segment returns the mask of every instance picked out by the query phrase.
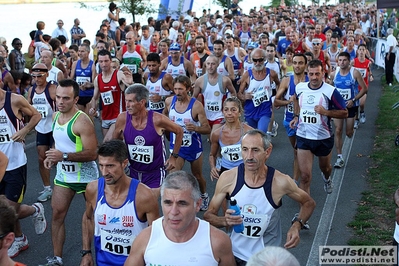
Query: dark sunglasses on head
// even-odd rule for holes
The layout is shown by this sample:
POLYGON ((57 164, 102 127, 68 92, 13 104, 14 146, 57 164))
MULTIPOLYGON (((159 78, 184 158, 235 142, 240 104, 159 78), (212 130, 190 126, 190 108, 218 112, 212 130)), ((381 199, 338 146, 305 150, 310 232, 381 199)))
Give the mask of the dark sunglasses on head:
POLYGON ((264 60, 264 58, 257 58, 259 59, 252 58, 253 62, 255 63, 259 62, 263 62, 264 60))

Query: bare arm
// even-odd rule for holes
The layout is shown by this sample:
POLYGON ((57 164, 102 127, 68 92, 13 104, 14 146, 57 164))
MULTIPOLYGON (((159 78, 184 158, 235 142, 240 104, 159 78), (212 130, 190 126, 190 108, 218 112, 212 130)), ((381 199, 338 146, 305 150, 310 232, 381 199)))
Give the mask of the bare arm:
POLYGON ((200 134, 208 134, 211 132, 211 128, 206 117, 205 111, 203 106, 201 102, 197 101, 195 101, 192 112, 193 112, 193 117, 197 119, 198 122, 199 120, 200 126, 195 126, 194 124, 190 123, 186 124, 186 129, 189 131, 196 132, 200 134))
POLYGON ((234 256, 232 252, 232 244, 230 239, 228 235, 224 232, 212 226, 210 228, 211 243, 213 254, 215 259, 219 264, 217 265, 222 266, 235 266, 236 264, 234 256))
POLYGON ((126 123, 126 119, 127 115, 126 112, 122 112, 124 113, 119 114, 115 123, 115 128, 112 137, 114 139, 118 139, 123 140, 124 138, 123 134, 126 123))
POLYGON ((65 78, 66 80, 68 77, 68 71, 65 66, 61 61, 62 60, 57 59, 56 62, 56 67, 60 69, 61 70, 63 74, 60 80, 59 76, 60 77, 59 75, 58 77, 58 81, 59 81, 65 78))
POLYGON ((138 215, 141 219, 142 220, 147 220, 148 224, 151 225, 153 221, 159 218, 160 217, 159 212, 159 208, 157 199, 155 195, 151 189, 146 186, 142 184, 139 184, 137 188, 136 201, 137 211, 138 215))
POLYGON ((235 79, 234 69, 233 64, 231 58, 227 56, 224 63, 226 69, 229 74, 228 76, 231 80, 232 81, 236 80, 235 79))
POLYGON ((184 64, 185 68, 187 71, 190 77, 191 82, 192 84, 196 81, 197 77, 195 73, 193 64, 188 60, 186 59, 184 59, 184 64))
POLYGON ((221 128, 219 128, 217 129, 211 133, 210 140, 211 144, 211 148, 209 156, 209 162, 211 170, 210 172, 210 176, 211 180, 220 178, 219 177, 219 172, 216 167, 216 160, 217 154, 220 148, 219 141, 219 137, 221 133, 221 128))
POLYGON ((9 57, 9 64, 11 68, 11 70, 15 70, 15 55, 14 53, 10 53, 8 59, 9 57))
POLYGON ((76 68, 77 62, 78 61, 76 61, 72 63, 71 70, 69 77, 70 79, 74 79, 75 75, 76 68))
MULTIPOLYGON (((98 180, 90 182, 87 186, 85 194, 86 202, 86 209, 83 215, 82 220, 82 250, 91 250, 91 243, 93 239, 94 233, 94 221, 93 217, 94 213, 94 208, 97 194, 98 184, 98 180)), ((80 266, 87 266, 94 265, 94 261, 91 252, 82 257, 80 266)))
POLYGON ((22 128, 22 129, 18 131, 12 136, 11 137, 13 141, 20 142, 24 141, 26 136, 39 122, 41 118, 40 114, 33 106, 29 104, 27 100, 21 95, 12 94, 11 96, 12 108, 14 113, 17 117, 22 118, 22 113, 25 115, 30 117, 29 123, 22 128))
POLYGON ((145 266, 144 255, 146 249, 151 235, 151 227, 147 227, 149 228, 146 228, 142 231, 140 233, 135 239, 131 248, 135 252, 130 252, 130 253, 127 259, 124 264, 124 266, 145 266))
POLYGON ((204 82, 204 78, 202 77, 200 77, 195 81, 193 93, 193 98, 196 98, 196 100, 198 96, 202 91, 202 87, 204 82))
POLYGON ((292 102, 292 99, 288 100, 286 100, 284 99, 284 95, 286 92, 287 91, 290 79, 290 77, 284 77, 281 82, 280 87, 278 88, 274 102, 274 106, 278 107, 279 106, 285 106, 292 102))
POLYGON ((237 94, 237 97, 242 101, 244 101, 248 99, 251 99, 252 97, 250 93, 246 93, 245 90, 249 84, 249 76, 248 72, 245 72, 241 78, 241 81, 239 90, 237 94))
POLYGON ((0 151, 0 182, 1 182, 3 178, 6 171, 6 170, 8 163, 8 158, 4 153, 0 151))

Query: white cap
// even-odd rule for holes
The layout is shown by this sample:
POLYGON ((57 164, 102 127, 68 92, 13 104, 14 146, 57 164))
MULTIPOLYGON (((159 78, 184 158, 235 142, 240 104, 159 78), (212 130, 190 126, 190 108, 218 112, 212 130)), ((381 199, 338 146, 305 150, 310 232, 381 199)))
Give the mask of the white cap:
POLYGON ((229 34, 229 35, 233 36, 233 31, 230 29, 226 30, 224 33, 225 35, 229 34))
POLYGON ((223 23, 223 20, 220 18, 219 17, 216 21, 216 25, 219 25, 223 23))

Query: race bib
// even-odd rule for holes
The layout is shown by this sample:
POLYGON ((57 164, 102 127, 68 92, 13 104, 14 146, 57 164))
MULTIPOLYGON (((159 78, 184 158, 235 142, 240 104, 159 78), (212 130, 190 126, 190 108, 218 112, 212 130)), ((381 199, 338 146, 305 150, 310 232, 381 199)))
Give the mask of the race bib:
POLYGON ((80 166, 79 166, 78 162, 61 162, 61 168, 64 173, 76 173, 80 170, 80 166))
POLYGON ((4 126, 0 126, 0 144, 4 144, 13 142, 11 138, 12 134, 11 132, 11 128, 7 125, 2 125, 4 126))
POLYGON ((270 221, 270 216, 263 214, 264 215, 258 214, 249 214, 247 213, 242 215, 244 227, 244 231, 240 233, 245 237, 252 238, 258 238, 262 237, 268 226, 270 221))
POLYGON ((224 159, 231 162, 236 162, 242 160, 241 147, 240 143, 235 145, 232 145, 221 147, 221 154, 224 159))
POLYGON ((202 74, 202 69, 201 68, 197 68, 196 71, 197 78, 198 76, 199 78, 202 74))
POLYGON ((286 109, 287 107, 287 112, 292 113, 294 112, 294 104, 295 103, 291 102, 287 105, 286 109))
POLYGON ((129 236, 129 237, 125 235, 119 234, 116 232, 112 232, 112 234, 104 230, 100 230, 101 242, 101 250, 117 255, 119 255, 128 256, 130 252, 131 248, 131 246, 135 238, 135 236, 129 236))
POLYGON ((153 110, 160 110, 165 108, 165 102, 163 101, 159 101, 161 102, 149 102, 150 109, 153 110))
POLYGON ((151 146, 147 146, 133 145, 129 144, 128 146, 130 158, 132 160, 139 163, 149 164, 153 162, 154 157, 153 148, 155 147, 151 146))
POLYGON ((44 104, 35 104, 34 107, 40 114, 42 118, 43 119, 44 119, 48 116, 49 110, 48 111, 48 106, 44 104))
POLYGON ((255 107, 256 107, 269 100, 269 95, 268 90, 264 89, 258 91, 253 93, 253 97, 252 100, 255 107))
POLYGON ((205 103, 207 111, 214 112, 220 112, 221 110, 221 102, 217 101, 206 101, 206 103, 205 103))
POLYGON ((364 79, 366 77, 367 69, 361 68, 356 68, 361 74, 364 79))
POLYGON ((79 85, 80 86, 84 84, 86 82, 90 82, 90 77, 76 77, 76 81, 79 85))
POLYGON ((349 89, 343 89, 337 88, 337 89, 343 98, 345 100, 349 100, 351 96, 351 90, 349 89))
POLYGON ((321 124, 321 116, 314 111, 313 110, 309 110, 306 109, 300 114, 300 118, 303 123, 315 125, 316 124, 321 124))
POLYGON ((234 73, 235 77, 236 80, 240 79, 239 70, 238 69, 234 69, 234 73))
POLYGON ((127 68, 133 73, 131 74, 136 74, 137 72, 137 65, 133 64, 126 64, 127 68))
POLYGON ((101 97, 104 104, 105 105, 109 105, 113 103, 114 103, 113 94, 112 96, 112 91, 109 91, 101 93, 101 97))

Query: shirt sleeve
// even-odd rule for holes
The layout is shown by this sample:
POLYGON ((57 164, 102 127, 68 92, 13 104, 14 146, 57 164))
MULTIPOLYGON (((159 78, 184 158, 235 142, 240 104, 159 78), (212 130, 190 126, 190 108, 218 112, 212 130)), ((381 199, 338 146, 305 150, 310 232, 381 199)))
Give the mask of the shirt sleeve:
POLYGON ((345 101, 337 89, 334 89, 329 105, 329 109, 341 110, 345 110, 346 108, 346 103, 345 101))

